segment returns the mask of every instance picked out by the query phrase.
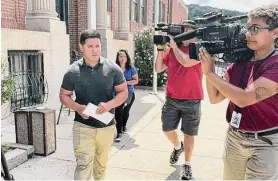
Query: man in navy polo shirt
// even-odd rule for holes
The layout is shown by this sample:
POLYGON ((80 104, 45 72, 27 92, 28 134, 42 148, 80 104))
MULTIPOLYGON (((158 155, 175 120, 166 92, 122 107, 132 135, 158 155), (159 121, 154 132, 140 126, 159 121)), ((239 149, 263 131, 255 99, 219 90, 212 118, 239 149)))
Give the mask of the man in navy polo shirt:
POLYGON ((104 179, 108 158, 108 154, 113 143, 115 131, 115 123, 114 119, 107 125, 98 120, 83 114, 83 112, 89 102, 99 107, 95 113, 100 114, 110 111, 109 112, 114 113, 114 108, 122 104, 127 98, 128 94, 127 85, 123 74, 119 66, 114 62, 100 56, 101 54, 101 35, 93 30, 85 30, 80 37, 80 48, 83 53, 83 58, 73 63, 65 75, 62 84, 60 92, 60 99, 62 103, 69 108, 75 110, 75 116, 73 130, 73 138, 74 152, 77 163, 74 176, 74 180, 92 180, 92 175, 95 180, 102 180, 104 179), (70 98, 74 90, 76 97, 75 102, 70 98), (113 90, 118 94, 114 98, 113 90))

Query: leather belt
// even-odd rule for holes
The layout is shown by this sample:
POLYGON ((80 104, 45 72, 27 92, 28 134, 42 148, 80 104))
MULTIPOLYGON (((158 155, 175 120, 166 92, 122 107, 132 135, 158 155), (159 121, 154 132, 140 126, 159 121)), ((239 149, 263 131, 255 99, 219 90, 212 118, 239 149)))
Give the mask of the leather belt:
POLYGON ((269 130, 271 131, 259 132, 260 133, 256 132, 256 133, 245 132, 231 126, 228 128, 233 131, 237 132, 246 137, 250 137, 252 138, 259 139, 271 145, 273 145, 273 144, 268 138, 262 137, 265 136, 266 136, 278 133, 278 127, 277 129, 269 130))

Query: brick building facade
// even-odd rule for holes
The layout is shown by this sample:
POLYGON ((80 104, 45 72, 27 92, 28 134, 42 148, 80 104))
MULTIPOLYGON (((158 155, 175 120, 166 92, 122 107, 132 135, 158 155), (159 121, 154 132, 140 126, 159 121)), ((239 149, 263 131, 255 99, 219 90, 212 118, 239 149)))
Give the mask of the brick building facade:
MULTIPOLYGON (((14 110, 27 105, 21 103, 26 101, 32 105, 46 103, 47 107, 57 109, 61 106, 58 98, 58 94, 62 79, 65 72, 68 68, 70 61, 70 50, 79 51, 78 41, 81 31, 89 27, 98 29, 102 37, 103 55, 114 61, 117 52, 120 48, 127 49, 131 57, 133 57, 133 33, 140 31, 147 26, 153 26, 154 18, 154 5, 155 0, 54 0, 2 0, 1 3, 1 62, 5 62, 9 65, 8 73, 14 77, 16 87, 10 104, 14 110), (29 80, 34 75, 43 78, 29 80), (48 97, 47 102, 40 102, 44 97, 48 97), (38 84, 44 88, 37 89, 38 84), (37 82, 31 85, 30 82, 37 82), (33 100, 34 96, 39 96, 33 100)), ((182 0, 159 0, 159 22, 171 22, 175 23, 182 22, 187 19, 187 8, 182 0)), ((2 108, 6 106, 2 105, 2 108)))
MULTIPOLYGON (((119 1, 123 1, 126 3, 124 8, 128 10, 128 31, 131 35, 135 32, 141 31, 144 27, 149 26, 153 26, 154 18, 154 4, 155 0, 100 0, 105 2, 105 11, 107 27, 109 31, 113 34, 112 38, 115 39, 127 41, 134 41, 131 39, 127 40, 126 38, 123 39, 116 36, 119 27, 119 10, 119 1)), ((87 29, 88 13, 88 8, 87 0, 73 0, 69 2, 69 22, 68 24, 70 40, 70 47, 71 51, 79 51, 78 42, 78 38, 82 30, 87 29)), ((175 23, 179 23, 184 21, 188 19, 188 11, 186 6, 183 0, 159 0, 159 22, 169 23, 170 22, 175 23)), ((113 47, 117 49, 121 48, 121 44, 117 47, 113 47)), ((96 7, 97 11, 101 7, 96 7)), ((108 53, 105 55, 109 57, 108 53)), ((114 57, 111 54, 110 57, 114 57)), ((95 28, 98 30, 98 27, 95 28)))
MULTIPOLYGON (((56 109, 60 107, 59 95, 58 94, 63 76, 69 66, 69 62, 70 58, 69 54, 69 36, 66 31, 66 23, 58 18, 59 16, 56 10, 56 0, 1 0, 1 62, 8 68, 4 71, 5 76, 11 76, 14 82, 14 86, 11 101, 1 106, 1 113, 3 113, 1 118, 5 117, 4 114, 13 115, 8 113, 23 107, 30 106, 47 105, 48 108, 56 109)), ((3 76, 0 77, 2 81, 3 76)))
POLYGON ((25 1, 16 1, 6 0, 2 0, 1 3, 1 26, 2 28, 19 29, 25 29, 25 25, 26 9, 27 9, 25 1))

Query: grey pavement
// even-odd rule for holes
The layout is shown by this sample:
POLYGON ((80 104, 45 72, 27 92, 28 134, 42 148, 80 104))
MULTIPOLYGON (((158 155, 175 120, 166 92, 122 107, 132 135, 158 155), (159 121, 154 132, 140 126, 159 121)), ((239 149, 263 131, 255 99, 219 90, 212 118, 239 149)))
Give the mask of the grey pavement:
MULTIPOLYGON (((123 136, 123 140, 119 143, 114 144, 110 153, 106 179, 109 180, 175 180, 179 179, 181 165, 183 164, 184 157, 182 154, 177 164, 173 165, 169 165, 169 157, 173 148, 169 141, 165 137, 161 130, 161 122, 160 118, 165 92, 160 92, 156 95, 149 93, 152 91, 136 90, 136 99, 131 111, 130 117, 127 128, 128 132, 123 136)), ((192 161, 193 175, 196 180, 222 180, 223 164, 222 157, 224 146, 224 141, 227 128, 227 124, 225 121, 225 113, 227 105, 227 101, 216 105, 211 105, 208 101, 207 96, 205 92, 205 99, 202 103, 202 118, 199 133, 195 140, 195 146, 192 161)), ((16 180, 72 180, 74 175, 75 161, 73 153, 72 137, 73 111, 70 116, 67 116, 67 111, 64 111, 59 125, 57 125, 57 148, 56 152, 46 157, 36 156, 25 163, 11 170, 16 180)), ((14 124, 2 127, 2 141, 15 142, 14 124)), ((182 140, 182 134, 179 130, 179 136, 182 140)))

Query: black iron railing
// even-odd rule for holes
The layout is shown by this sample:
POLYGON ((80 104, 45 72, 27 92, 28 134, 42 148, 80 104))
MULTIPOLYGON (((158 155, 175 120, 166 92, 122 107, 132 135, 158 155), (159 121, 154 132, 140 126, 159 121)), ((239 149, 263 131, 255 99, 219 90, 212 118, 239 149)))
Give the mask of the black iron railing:
POLYGON ((9 63, 10 75, 13 81, 14 89, 11 100, 11 112, 24 107, 34 106, 42 104, 47 101, 48 97, 48 86, 47 81, 44 75, 43 54, 37 51, 8 51, 8 59, 9 63))

